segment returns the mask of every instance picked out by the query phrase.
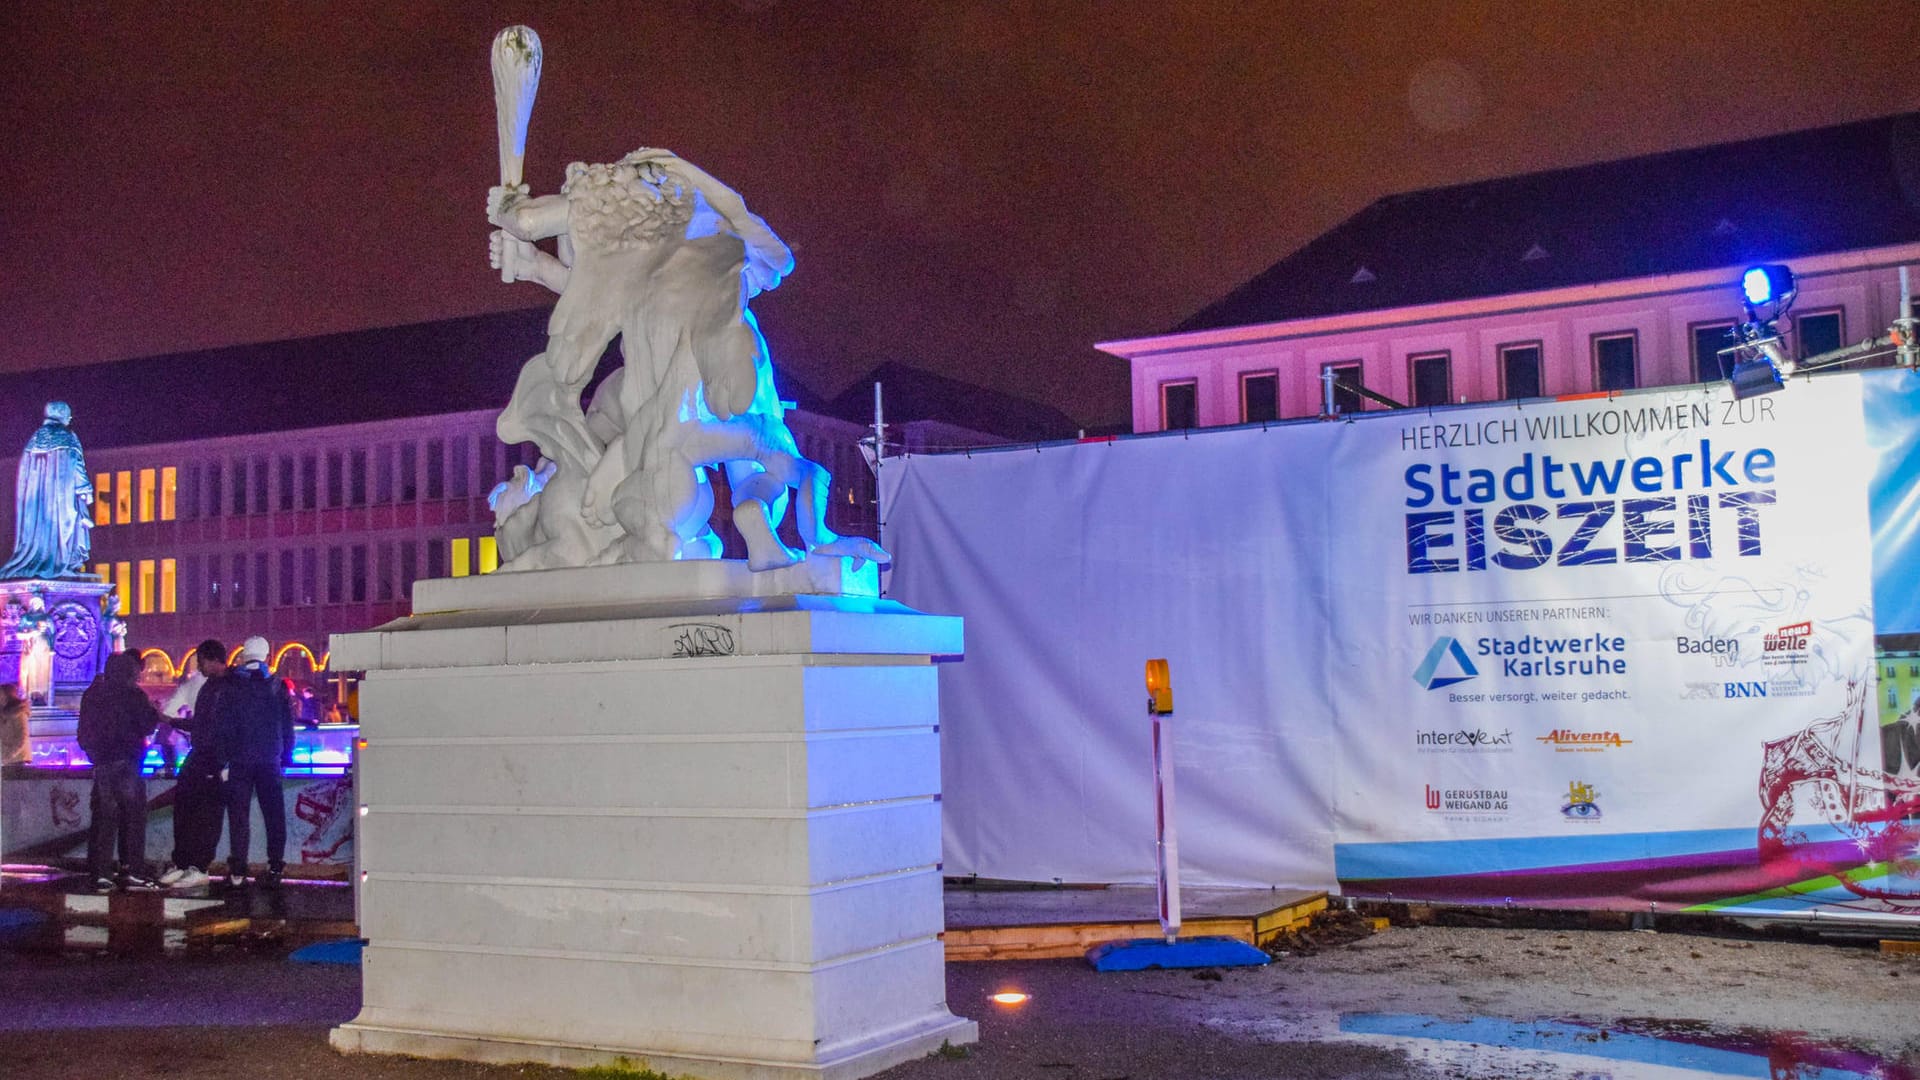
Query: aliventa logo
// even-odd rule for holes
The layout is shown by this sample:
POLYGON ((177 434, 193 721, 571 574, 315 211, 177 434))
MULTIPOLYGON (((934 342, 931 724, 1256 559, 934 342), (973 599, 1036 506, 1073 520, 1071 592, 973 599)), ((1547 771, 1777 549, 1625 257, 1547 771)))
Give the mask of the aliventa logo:
POLYGON ((1433 690, 1456 684, 1477 677, 1479 673, 1471 661, 1466 651, 1457 639, 1443 635, 1436 640, 1413 675, 1414 681, 1426 689, 1433 690), (1453 674, 1439 674, 1445 665, 1453 674))
POLYGON ((1630 744, 1633 740, 1627 739, 1613 731, 1581 731, 1569 729, 1556 729, 1548 735, 1537 737, 1536 741, 1552 746, 1557 752, 1578 751, 1601 751, 1630 744))

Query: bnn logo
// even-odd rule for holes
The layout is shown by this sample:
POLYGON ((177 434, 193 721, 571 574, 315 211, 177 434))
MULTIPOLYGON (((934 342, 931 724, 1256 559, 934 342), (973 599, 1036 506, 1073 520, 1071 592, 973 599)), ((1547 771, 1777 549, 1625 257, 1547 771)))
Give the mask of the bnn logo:
POLYGON ((1768 684, 1762 680, 1724 683, 1724 698, 1730 699, 1737 698, 1764 698, 1768 696, 1768 684))
POLYGON ((1476 677, 1478 673, 1466 651, 1457 639, 1443 635, 1436 640, 1413 675, 1414 681, 1429 691, 1463 682, 1476 677), (1441 665, 1450 659, 1458 673, 1449 675, 1439 675, 1441 665))

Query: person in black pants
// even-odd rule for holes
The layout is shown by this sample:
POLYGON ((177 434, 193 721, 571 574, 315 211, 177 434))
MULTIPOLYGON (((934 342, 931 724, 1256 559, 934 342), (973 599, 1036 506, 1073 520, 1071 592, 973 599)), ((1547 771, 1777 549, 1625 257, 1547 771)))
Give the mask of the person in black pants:
POLYGON ((145 848, 147 817, 146 785, 140 771, 148 739, 160 721, 160 714, 137 684, 141 661, 134 652, 109 655, 103 671, 85 691, 80 704, 76 737, 92 766, 88 862, 93 890, 159 888, 147 875, 145 848), (114 856, 118 839, 118 861, 114 856))
POLYGON ((167 702, 163 711, 174 728, 187 732, 198 743, 182 763, 174 793, 172 866, 158 879, 164 887, 183 890, 206 885, 225 819, 225 795, 219 775, 221 767, 211 733, 220 697, 225 688, 228 651, 220 641, 210 639, 197 646, 194 656, 198 674, 184 682, 167 702))
POLYGON ((213 742, 226 779, 229 849, 227 884, 232 888, 245 884, 251 839, 250 804, 258 802, 266 832, 267 872, 258 879, 265 885, 278 885, 284 872, 287 832, 281 782, 285 765, 291 759, 294 743, 293 707, 288 692, 267 668, 268 642, 258 636, 248 638, 242 645, 239 665, 227 674, 212 722, 213 742))

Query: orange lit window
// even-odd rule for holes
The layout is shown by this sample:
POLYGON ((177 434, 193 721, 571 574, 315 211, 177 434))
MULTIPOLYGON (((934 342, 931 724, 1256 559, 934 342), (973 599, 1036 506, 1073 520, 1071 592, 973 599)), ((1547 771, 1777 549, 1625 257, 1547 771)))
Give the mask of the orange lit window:
POLYGON ((177 612, 177 583, 176 560, 170 558, 161 560, 160 575, 159 611, 164 614, 177 612))
POLYGON ((164 467, 161 472, 160 500, 160 520, 166 521, 176 520, 177 471, 176 467, 164 467))
POLYGON ((113 579, 120 604, 122 612, 130 611, 132 607, 132 581, 131 564, 127 562, 118 562, 113 579))
POLYGON ((137 614, 149 614, 154 610, 155 562, 151 560, 140 560, 139 565, 138 594, 137 614))
POLYGON ((100 578, 102 582, 110 585, 113 580, 113 568, 111 563, 100 563, 94 565, 94 573, 100 578))
POLYGON ((129 523, 132 519, 133 493, 132 473, 128 471, 121 471, 117 473, 115 484, 115 521, 119 524, 129 523))
POLYGON ((498 555, 496 538, 490 534, 478 538, 478 573, 487 574, 494 572, 498 567, 498 555))
POLYGON ((138 520, 143 523, 154 521, 156 486, 156 475, 154 469, 142 469, 139 473, 139 489, 138 520))
POLYGON ((112 489, 110 473, 95 474, 94 524, 101 526, 110 524, 112 520, 112 505, 110 499, 112 489))
POLYGON ((451 563, 450 576, 457 577, 469 576, 470 570, 471 544, 469 538, 453 538, 450 542, 450 555, 451 563))

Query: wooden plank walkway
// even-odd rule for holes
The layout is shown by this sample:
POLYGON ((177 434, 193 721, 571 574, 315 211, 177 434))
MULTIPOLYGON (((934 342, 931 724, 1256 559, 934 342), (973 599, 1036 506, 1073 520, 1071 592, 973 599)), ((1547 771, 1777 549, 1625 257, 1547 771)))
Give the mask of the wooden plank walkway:
MULTIPOLYGON (((1040 888, 983 888, 949 887, 946 891, 946 958, 950 961, 1079 958, 1090 948, 1108 941, 1160 937, 1155 889, 1147 886, 1040 888)), ((1327 894, 1316 890, 1184 889, 1181 937, 1223 936, 1262 946, 1285 932, 1304 928, 1313 914, 1328 907, 1327 894)))

